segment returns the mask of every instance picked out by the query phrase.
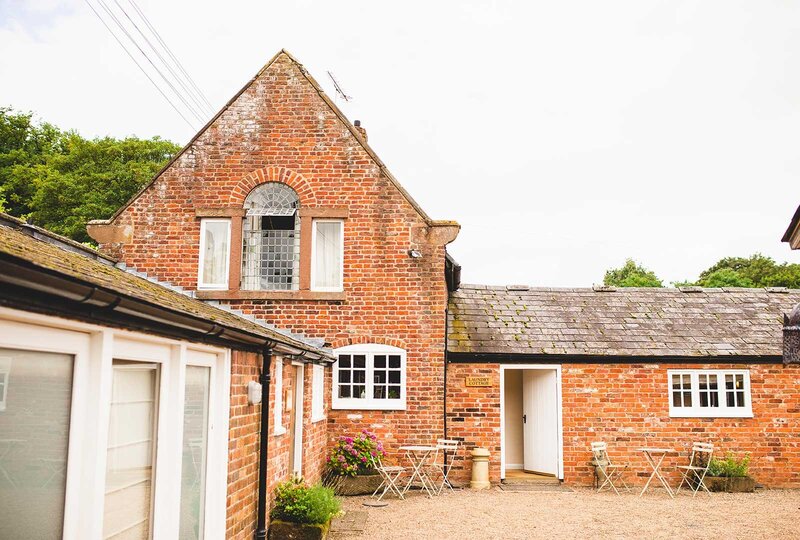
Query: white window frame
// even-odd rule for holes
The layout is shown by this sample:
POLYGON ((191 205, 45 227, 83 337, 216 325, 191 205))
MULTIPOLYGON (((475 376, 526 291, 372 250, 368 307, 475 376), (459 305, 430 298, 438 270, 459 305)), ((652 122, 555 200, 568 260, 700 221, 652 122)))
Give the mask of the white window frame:
MULTIPOLYGON (((273 435, 284 435, 287 431, 286 427, 282 425, 283 409, 283 358, 280 356, 274 356, 275 363, 273 376, 274 384, 273 423, 273 435)), ((267 405, 262 403, 262 407, 267 405)))
POLYGON ((339 348, 334 351, 337 359, 333 365, 332 388, 332 409, 355 410, 406 410, 407 355, 405 350, 397 347, 380 344, 357 344, 339 348), (338 390, 339 370, 339 362, 338 358, 340 354, 366 354, 365 392, 367 396, 373 396, 374 374, 374 355, 399 355, 401 360, 400 373, 400 398, 392 399, 383 399, 371 397, 363 398, 340 398, 338 390))
POLYGON ((311 419, 312 423, 324 420, 325 419, 324 406, 324 373, 325 367, 317 364, 312 364, 312 398, 311 419))
MULTIPOLYGON (((753 418, 752 397, 749 370, 744 369, 724 369, 720 370, 700 369, 675 369, 667 371, 667 386, 669 405, 669 416, 679 418, 753 418), (676 407, 673 403, 672 375, 690 375, 692 407, 676 407), (745 405, 741 407, 728 407, 726 398, 725 375, 743 375, 745 405), (719 407, 700 407, 700 400, 699 377, 701 375, 716 375, 719 407)), ((711 392, 709 389, 702 392, 711 392)))
POLYGON ((185 382, 185 365, 201 361, 192 351, 203 352, 206 363, 212 359, 216 366, 212 381, 209 423, 208 465, 205 499, 204 538, 224 538, 226 527, 229 414, 230 410, 230 350, 68 320, 0 307, 0 347, 74 355, 72 403, 71 407, 63 536, 67 539, 102 538, 104 513, 106 457, 108 437, 113 359, 160 363, 158 416, 152 522, 152 540, 177 538, 179 529, 181 465, 182 461, 183 389, 185 382))
POLYGON ((227 290, 229 285, 231 242, 231 219, 209 218, 203 218, 200 224, 200 234, 198 264, 198 269, 197 286, 199 290, 227 290), (203 283, 204 264, 205 242, 206 233, 205 235, 206 226, 210 223, 225 223, 227 226, 227 251, 224 255, 225 267, 224 282, 220 283, 203 283))
POLYGON ((344 264, 344 219, 312 219, 312 239, 311 262, 311 290, 325 292, 342 292, 344 289, 343 270, 344 264), (316 281, 316 265, 317 247, 316 243, 317 235, 317 223, 336 223, 340 224, 341 232, 340 253, 339 280, 340 285, 337 287, 318 287, 315 285, 316 281))

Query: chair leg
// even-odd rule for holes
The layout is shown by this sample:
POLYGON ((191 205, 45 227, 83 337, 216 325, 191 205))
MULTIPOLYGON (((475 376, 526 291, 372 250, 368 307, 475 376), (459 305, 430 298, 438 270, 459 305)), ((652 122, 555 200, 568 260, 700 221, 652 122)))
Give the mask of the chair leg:
POLYGON ((688 480, 688 475, 689 471, 685 472, 687 473, 681 472, 682 476, 681 482, 680 482, 679 486, 676 491, 676 495, 679 493, 685 481, 687 485, 691 490, 691 486, 688 480))

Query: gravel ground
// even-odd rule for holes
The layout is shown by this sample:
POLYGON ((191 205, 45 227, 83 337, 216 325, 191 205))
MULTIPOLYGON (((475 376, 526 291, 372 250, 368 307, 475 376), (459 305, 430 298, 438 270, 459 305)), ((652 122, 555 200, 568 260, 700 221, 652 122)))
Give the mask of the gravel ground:
POLYGON ((506 492, 494 488, 479 492, 467 490, 443 495, 432 500, 414 492, 405 500, 388 499, 389 507, 373 508, 362 506, 369 497, 351 497, 344 500, 343 509, 369 512, 363 537, 373 539, 436 539, 443 538, 490 539, 567 538, 700 538, 707 539, 762 538, 779 539, 800 538, 800 490, 764 490, 751 494, 721 494, 689 496, 682 493, 672 500, 662 491, 648 492, 642 499, 633 493, 620 496, 580 488, 572 492, 506 492))

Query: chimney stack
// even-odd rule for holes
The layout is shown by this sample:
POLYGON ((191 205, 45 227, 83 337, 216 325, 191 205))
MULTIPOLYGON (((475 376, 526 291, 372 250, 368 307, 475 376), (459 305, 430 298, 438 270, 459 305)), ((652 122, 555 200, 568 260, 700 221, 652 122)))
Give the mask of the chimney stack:
POLYGON ((368 140, 367 135, 366 129, 362 127, 361 122, 360 120, 355 120, 354 122, 354 126, 356 129, 361 135, 365 142, 368 140))
POLYGON ((800 304, 798 304, 788 316, 784 315, 783 340, 783 361, 784 365, 793 364, 800 364, 800 304))

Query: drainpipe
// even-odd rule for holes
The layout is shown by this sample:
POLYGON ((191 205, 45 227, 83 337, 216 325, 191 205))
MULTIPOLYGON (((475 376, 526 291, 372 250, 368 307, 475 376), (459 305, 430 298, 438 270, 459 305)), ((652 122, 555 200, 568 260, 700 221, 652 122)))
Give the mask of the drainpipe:
POLYGON ((269 407, 270 365, 272 350, 269 345, 265 345, 262 351, 262 367, 259 381, 262 385, 261 402, 261 419, 259 449, 259 464, 257 522, 255 540, 263 540, 267 539, 266 518, 266 508, 268 495, 267 490, 267 465, 269 430, 269 407))

